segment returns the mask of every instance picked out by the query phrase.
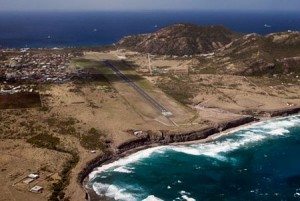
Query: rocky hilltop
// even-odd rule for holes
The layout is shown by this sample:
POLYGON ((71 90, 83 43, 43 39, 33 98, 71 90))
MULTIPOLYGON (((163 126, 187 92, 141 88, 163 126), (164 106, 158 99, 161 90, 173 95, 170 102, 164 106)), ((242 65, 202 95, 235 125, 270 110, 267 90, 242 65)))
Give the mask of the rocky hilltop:
POLYGON ((138 35, 134 36, 128 36, 122 39, 118 43, 118 45, 135 51, 144 52, 154 54, 179 55, 180 56, 207 53, 214 51, 224 46, 229 43, 234 39, 238 37, 239 35, 222 26, 206 26, 208 27, 194 25, 190 24, 177 24, 161 29, 154 33, 138 35))
MULTIPOLYGON (((299 74, 300 56, 300 32, 294 31, 290 31, 270 34, 265 36, 257 34, 239 34, 221 26, 209 26, 205 27, 189 24, 177 24, 164 28, 153 33, 126 37, 119 41, 118 45, 123 48, 145 53, 149 53, 159 55, 175 55, 179 56, 190 55, 195 55, 199 57, 202 54, 200 61, 199 69, 204 69, 209 72, 214 72, 239 75, 252 75, 279 74, 295 72, 299 74), (208 57, 204 55, 210 53, 208 57)), ((197 71, 197 67, 193 70, 197 71)))

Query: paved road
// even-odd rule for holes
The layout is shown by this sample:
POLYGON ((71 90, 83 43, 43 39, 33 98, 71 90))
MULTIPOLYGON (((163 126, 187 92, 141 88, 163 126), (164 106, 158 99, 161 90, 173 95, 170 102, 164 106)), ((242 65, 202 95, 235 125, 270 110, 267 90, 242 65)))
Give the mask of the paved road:
POLYGON ((117 76, 124 80, 124 81, 134 89, 151 104, 151 105, 165 116, 170 116, 173 114, 162 105, 153 98, 140 87, 133 81, 124 74, 115 66, 108 61, 104 61, 104 64, 115 72, 117 76))

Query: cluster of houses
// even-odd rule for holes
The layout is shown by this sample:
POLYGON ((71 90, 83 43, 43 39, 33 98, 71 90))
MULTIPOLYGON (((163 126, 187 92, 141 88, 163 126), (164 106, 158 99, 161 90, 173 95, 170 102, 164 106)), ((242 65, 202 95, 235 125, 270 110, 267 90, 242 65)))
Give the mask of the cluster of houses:
MULTIPOLYGON (((23 183, 28 185, 33 182, 37 180, 39 177, 39 175, 34 173, 30 174, 23 180, 23 183)), ((31 189, 30 187, 30 192, 37 193, 42 193, 43 191, 43 187, 37 185, 33 186, 31 189)))
POLYGON ((76 54, 71 52, 65 51, 29 51, 19 50, 6 56, 5 60, 0 61, 0 82, 15 82, 22 83, 20 82, 47 83, 61 83, 65 82, 69 80, 72 73, 69 71, 70 60, 76 56, 76 54))
POLYGON ((42 193, 44 189, 43 187, 38 185, 33 185, 33 186, 30 184, 34 183, 38 183, 38 178, 39 180, 40 176, 38 173, 32 173, 28 175, 20 181, 16 183, 13 184, 13 186, 17 185, 20 182, 24 184, 25 185, 30 187, 29 190, 30 192, 35 193, 42 193))
POLYGON ((0 95, 3 94, 11 94, 25 92, 34 93, 32 92, 37 92, 37 90, 36 90, 34 85, 20 85, 16 86, 14 85, 6 84, 4 85, 0 85, 0 95))

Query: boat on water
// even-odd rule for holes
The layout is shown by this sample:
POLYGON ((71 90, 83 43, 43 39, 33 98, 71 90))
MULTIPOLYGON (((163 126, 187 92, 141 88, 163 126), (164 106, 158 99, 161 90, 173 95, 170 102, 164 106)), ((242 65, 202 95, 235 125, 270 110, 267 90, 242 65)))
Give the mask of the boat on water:
POLYGON ((265 24, 264 27, 267 28, 271 28, 271 25, 265 24))

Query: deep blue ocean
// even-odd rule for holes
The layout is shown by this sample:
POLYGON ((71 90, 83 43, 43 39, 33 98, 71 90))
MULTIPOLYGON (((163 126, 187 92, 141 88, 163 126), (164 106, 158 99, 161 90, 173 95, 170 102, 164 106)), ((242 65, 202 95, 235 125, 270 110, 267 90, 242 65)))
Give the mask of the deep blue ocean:
POLYGON ((136 153, 112 163, 100 167, 90 174, 89 187, 94 189, 101 196, 106 196, 114 200, 134 201, 144 200, 148 201, 156 200, 217 201, 295 201, 300 200, 300 115, 280 118, 257 123, 239 129, 213 142, 203 144, 197 143, 189 145, 165 146, 147 149, 136 153))
POLYGON ((192 23, 202 25, 223 25, 237 32, 250 33, 255 32, 261 34, 291 30, 300 30, 300 13, 292 12, 246 12, 228 11, 224 12, 210 11, 155 11, 133 12, 100 12, 0 12, 0 47, 64 47, 87 46, 95 46, 111 44, 117 41, 124 36, 135 34, 152 32, 162 27, 176 23, 192 23), (270 26, 264 27, 265 24, 270 26))

